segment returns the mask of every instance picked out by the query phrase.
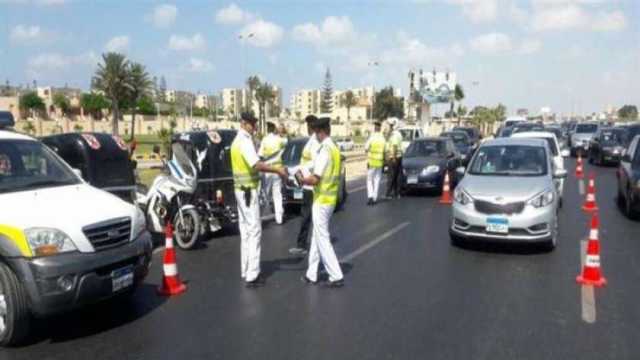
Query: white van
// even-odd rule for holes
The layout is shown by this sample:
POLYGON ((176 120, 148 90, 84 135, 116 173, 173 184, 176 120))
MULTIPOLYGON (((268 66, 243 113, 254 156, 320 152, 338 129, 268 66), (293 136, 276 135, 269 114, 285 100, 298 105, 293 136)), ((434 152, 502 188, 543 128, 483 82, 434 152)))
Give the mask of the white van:
POLYGON ((398 128, 398 130, 402 137, 402 152, 404 153, 412 141, 416 139, 424 137, 423 130, 416 126, 406 126, 398 128))
POLYGON ((0 116, 0 345, 4 346, 18 343, 28 335, 30 319, 67 311, 77 307, 111 298, 129 296, 138 284, 146 277, 151 259, 152 246, 149 234, 146 230, 144 215, 139 209, 115 196, 86 184, 75 172, 49 148, 34 138, 2 129, 3 125, 12 125, 14 119, 0 116))

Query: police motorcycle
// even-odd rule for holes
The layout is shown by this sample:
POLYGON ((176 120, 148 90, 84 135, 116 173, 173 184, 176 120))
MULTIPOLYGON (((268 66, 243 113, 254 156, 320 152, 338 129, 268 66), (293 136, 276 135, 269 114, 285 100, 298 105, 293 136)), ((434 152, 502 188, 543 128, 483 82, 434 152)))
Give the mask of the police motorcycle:
MULTIPOLYGON (((201 218, 196 206, 191 202, 197 186, 197 172, 196 167, 180 145, 172 144, 171 158, 167 161, 163 160, 163 172, 157 176, 146 194, 138 192, 136 203, 146 215, 149 231, 157 236, 162 236, 166 222, 170 221, 174 230, 174 238, 178 247, 182 249, 192 249, 198 241, 203 230, 201 218)), ((154 147, 154 153, 159 154, 159 147, 154 147)))

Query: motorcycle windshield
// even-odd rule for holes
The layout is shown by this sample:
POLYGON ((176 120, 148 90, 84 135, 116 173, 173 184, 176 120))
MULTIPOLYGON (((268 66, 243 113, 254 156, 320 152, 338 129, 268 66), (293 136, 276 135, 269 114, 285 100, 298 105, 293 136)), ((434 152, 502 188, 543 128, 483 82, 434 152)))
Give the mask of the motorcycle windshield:
POLYGON ((172 146, 173 162, 177 166, 179 171, 187 178, 196 178, 195 168, 190 158, 187 154, 182 146, 178 143, 174 143, 172 146))

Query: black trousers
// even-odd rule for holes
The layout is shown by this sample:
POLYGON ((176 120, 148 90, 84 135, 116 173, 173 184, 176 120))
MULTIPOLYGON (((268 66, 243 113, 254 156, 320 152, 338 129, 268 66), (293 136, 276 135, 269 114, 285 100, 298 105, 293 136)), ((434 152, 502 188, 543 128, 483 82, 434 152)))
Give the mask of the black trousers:
POLYGON ((309 233, 312 223, 312 216, 313 194, 312 190, 303 189, 303 202, 301 206, 301 225, 297 240, 297 247, 307 249, 309 248, 309 233))
POLYGON ((389 197, 397 197, 399 192, 398 181, 399 183, 399 177, 401 170, 401 165, 402 163, 401 158, 397 158, 395 162, 389 164, 389 168, 387 189, 386 196, 389 197))

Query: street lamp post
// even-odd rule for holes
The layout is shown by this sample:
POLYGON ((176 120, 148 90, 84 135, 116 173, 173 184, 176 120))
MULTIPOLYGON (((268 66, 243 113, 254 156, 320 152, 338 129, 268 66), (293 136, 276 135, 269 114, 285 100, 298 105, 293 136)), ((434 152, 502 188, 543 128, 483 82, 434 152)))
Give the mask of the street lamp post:
MULTIPOLYGON (((372 86, 372 90, 373 92, 372 97, 371 104, 370 119, 372 123, 373 121, 373 113, 374 109, 376 92, 375 91, 375 87, 372 86)), ((368 63, 369 68, 370 67, 377 67, 379 66, 379 62, 377 61, 372 61, 368 63)))

